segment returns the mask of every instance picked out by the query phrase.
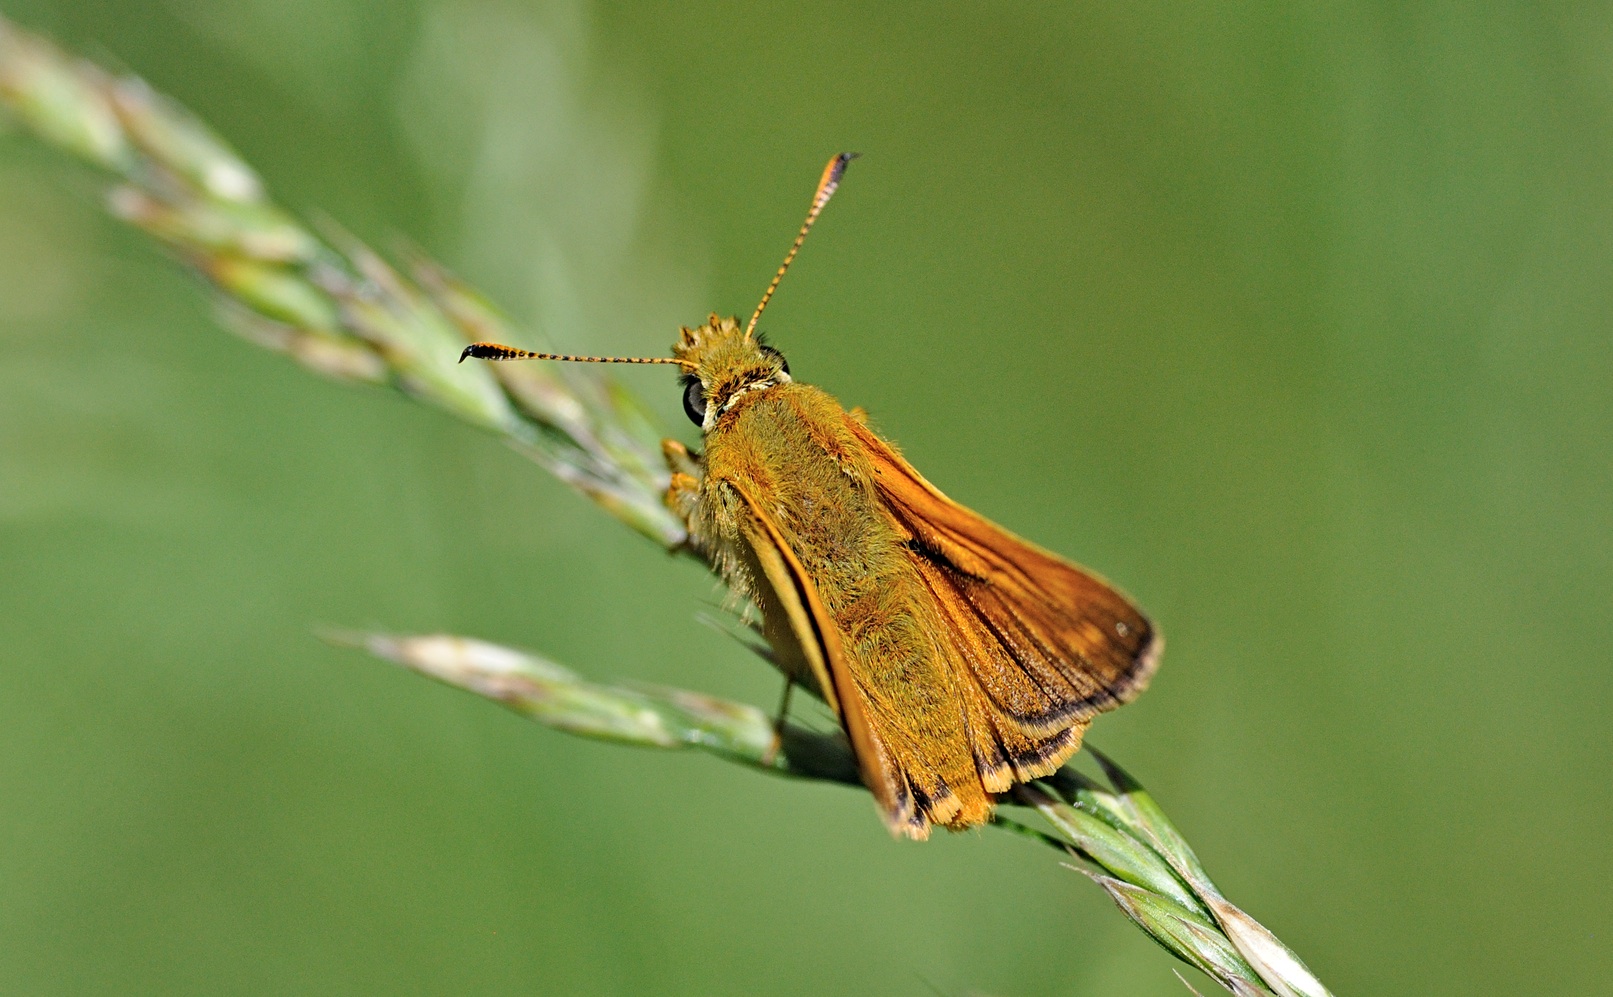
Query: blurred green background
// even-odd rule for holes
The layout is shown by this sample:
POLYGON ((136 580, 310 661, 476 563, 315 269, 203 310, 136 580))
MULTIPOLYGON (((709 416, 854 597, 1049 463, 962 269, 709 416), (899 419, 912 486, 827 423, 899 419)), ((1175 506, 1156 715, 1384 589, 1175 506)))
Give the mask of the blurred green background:
MULTIPOLYGON (((1171 642, 1155 689, 1091 736, 1151 786, 1232 898, 1273 928, 1340 994, 1596 993, 1613 972, 1609 590, 1613 590, 1613 12, 1602 4, 1013 5, 614 3, 556 0, 3 0, 4 14, 174 94, 230 138, 292 209, 333 218, 375 244, 418 243, 566 349, 654 354, 707 312, 748 313, 792 235, 825 157, 844 148, 864 153, 763 323, 801 377, 863 407, 933 481, 995 519, 1118 580, 1152 610, 1171 642)), ((594 676, 659 680, 770 705, 778 681, 743 650, 695 622, 714 589, 492 439, 386 392, 337 388, 218 330, 198 282, 99 210, 99 179, 24 136, 0 141, 0 986, 12 993, 1182 994, 1169 960, 1045 849, 993 832, 893 843, 861 793, 769 779, 700 756, 641 752, 567 739, 470 697, 315 641, 319 625, 459 632, 535 648, 594 676)), ((670 375, 652 368, 622 373, 692 443, 670 375)))

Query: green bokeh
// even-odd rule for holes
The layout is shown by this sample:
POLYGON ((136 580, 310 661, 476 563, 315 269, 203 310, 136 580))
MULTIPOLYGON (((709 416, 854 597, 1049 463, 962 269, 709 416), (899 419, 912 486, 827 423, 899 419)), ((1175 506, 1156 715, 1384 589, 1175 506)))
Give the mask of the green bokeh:
MULTIPOLYGON (((1613 647, 1613 15, 1602 5, 1000 6, 989 17, 958 5, 548 4, 532 0, 4 0, 3 13, 173 93, 235 143, 288 206, 328 216, 375 243, 419 243, 566 348, 653 353, 709 310, 746 313, 777 263, 828 153, 864 152, 763 323, 798 375, 864 408, 934 482, 994 518, 1119 580, 1159 618, 1171 644, 1154 690, 1093 733, 1164 801, 1229 896, 1273 928, 1340 994, 1594 993, 1610 975, 1613 647)), ((993 832, 893 843, 859 793, 768 779, 693 755, 659 755, 576 741, 312 638, 318 625, 462 632, 535 648, 594 676, 633 676, 771 703, 777 680, 695 617, 713 588, 494 441, 390 395, 335 387, 219 331, 194 280, 99 211, 95 178, 18 135, 0 151, 0 990, 19 993, 1182 994, 1167 958, 1044 850, 993 832)), ((670 375, 653 369, 622 373, 690 441, 670 375)))

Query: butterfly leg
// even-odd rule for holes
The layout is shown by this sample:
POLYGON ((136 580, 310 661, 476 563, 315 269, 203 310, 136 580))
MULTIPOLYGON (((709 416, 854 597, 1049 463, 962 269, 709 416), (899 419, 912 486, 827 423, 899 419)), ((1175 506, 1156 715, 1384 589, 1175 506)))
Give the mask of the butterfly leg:
POLYGON ((662 443, 662 449, 671 477, 664 499, 666 506, 683 522, 688 535, 682 546, 686 550, 699 553, 699 546, 696 538, 695 520, 699 505, 699 480, 702 473, 699 457, 678 441, 666 438, 662 443))
POLYGON ((762 767, 772 767, 783 747, 783 735, 795 682, 793 678, 786 674, 784 687, 773 725, 773 737, 761 760, 762 767))
POLYGON ((699 453, 691 452, 682 442, 672 439, 663 439, 661 446, 663 455, 669 470, 675 475, 682 474, 697 479, 703 474, 699 453))

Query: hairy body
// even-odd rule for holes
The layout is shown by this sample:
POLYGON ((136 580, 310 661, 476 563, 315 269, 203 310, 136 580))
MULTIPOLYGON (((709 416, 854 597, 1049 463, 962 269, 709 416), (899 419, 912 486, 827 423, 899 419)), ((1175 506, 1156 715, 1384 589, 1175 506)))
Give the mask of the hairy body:
POLYGON ((745 493, 767 497, 767 512, 811 579, 840 636, 841 646, 860 697, 887 754, 908 761, 910 807, 943 823, 980 824, 990 813, 990 802, 973 757, 966 727, 965 694, 946 665, 933 598, 909 559, 905 538, 882 508, 873 487, 873 470, 845 423, 848 417, 830 395, 812 386, 789 383, 746 394, 706 436, 703 477, 688 522, 692 542, 709 553, 730 585, 760 605, 769 639, 796 680, 817 687, 747 534, 745 493))
POLYGON ((820 692, 845 723, 865 776, 894 830, 922 838, 933 823, 961 829, 989 819, 995 793, 1054 770, 1078 748, 1087 717, 1139 692, 1157 654, 1157 642, 1146 620, 1102 582, 992 526, 937 493, 883 441, 825 391, 791 380, 781 354, 741 333, 735 321, 714 316, 706 326, 684 332, 674 355, 690 362, 689 393, 700 397, 705 450, 697 466, 679 446, 668 450, 675 472, 667 502, 686 521, 691 546, 762 613, 764 632, 788 675, 820 692), (1123 643, 1112 667, 1042 641, 1035 619, 1014 631, 1012 605, 1004 623, 980 624, 1017 591, 991 554, 1008 547, 1012 557, 1046 559, 1055 582, 1076 590, 1055 597, 1094 603, 1051 627, 1098 646, 1123 643), (948 514, 983 540, 980 564, 948 534, 948 514), (929 515, 941 515, 941 527, 928 529, 929 515))
POLYGON ((1096 576, 1012 534, 947 498, 866 425, 825 392, 793 381, 783 355, 752 334, 757 321, 853 155, 841 153, 827 164, 805 222, 746 327, 712 314, 704 326, 684 329, 671 358, 593 357, 533 352, 496 343, 472 343, 460 359, 533 359, 678 365, 683 370, 684 410, 706 436, 703 460, 675 441, 663 441, 671 476, 666 502, 686 523, 689 545, 762 614, 764 632, 786 674, 816 690, 843 724, 863 777, 892 832, 923 839, 935 823, 958 830, 988 821, 996 794, 1054 771, 1076 750, 1091 717, 1131 700, 1145 688, 1163 649, 1158 632, 1129 599, 1096 576))

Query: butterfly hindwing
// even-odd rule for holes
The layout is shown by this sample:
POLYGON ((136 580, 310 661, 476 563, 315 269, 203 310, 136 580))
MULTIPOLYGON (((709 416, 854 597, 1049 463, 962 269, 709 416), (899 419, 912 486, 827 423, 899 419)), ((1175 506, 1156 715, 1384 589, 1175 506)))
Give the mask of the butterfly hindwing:
POLYGON ((823 605, 815 586, 768 510, 743 488, 735 486, 747 515, 742 531, 768 586, 760 596, 776 600, 776 607, 789 621, 791 631, 828 704, 836 713, 849 739, 864 782, 872 792, 887 823, 895 831, 917 838, 928 834, 928 819, 918 811, 907 781, 893 764, 887 747, 868 719, 866 698, 847 665, 838 626, 823 605))

